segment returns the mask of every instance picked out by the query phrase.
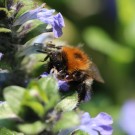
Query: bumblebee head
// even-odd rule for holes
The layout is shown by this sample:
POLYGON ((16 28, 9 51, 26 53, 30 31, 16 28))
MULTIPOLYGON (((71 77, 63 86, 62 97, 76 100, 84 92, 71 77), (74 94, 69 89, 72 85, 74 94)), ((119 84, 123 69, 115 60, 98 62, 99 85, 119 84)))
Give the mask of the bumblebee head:
POLYGON ((65 57, 64 59, 63 55, 61 51, 54 51, 49 54, 50 62, 58 71, 60 71, 64 69, 66 63, 65 62, 65 57))
POLYGON ((52 69, 54 67, 55 68, 59 71, 63 69, 64 62, 63 64, 64 60, 65 61, 63 57, 62 52, 61 50, 62 46, 57 46, 53 44, 50 42, 48 42, 44 48, 42 49, 44 50, 36 50, 39 52, 47 54, 48 55, 44 58, 43 62, 47 60, 48 59, 50 59, 50 62, 52 66, 52 69))

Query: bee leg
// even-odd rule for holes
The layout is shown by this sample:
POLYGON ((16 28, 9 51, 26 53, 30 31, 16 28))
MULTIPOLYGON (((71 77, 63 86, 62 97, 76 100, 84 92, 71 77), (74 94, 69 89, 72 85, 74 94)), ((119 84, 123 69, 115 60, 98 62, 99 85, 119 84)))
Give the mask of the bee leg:
POLYGON ((78 102, 84 101, 86 93, 85 85, 86 84, 82 83, 78 86, 78 91, 77 89, 78 95, 78 102))
POLYGON ((47 60, 50 56, 48 55, 44 58, 43 62, 47 60))
POLYGON ((87 78, 85 81, 86 89, 87 91, 86 92, 85 101, 89 101, 91 97, 91 93, 89 92, 91 92, 91 88, 93 81, 93 79, 91 78, 87 78))
POLYGON ((79 102, 84 101, 89 101, 90 97, 90 93, 91 87, 93 81, 94 80, 90 78, 88 79, 87 79, 81 83, 78 87, 78 88, 79 102))
POLYGON ((36 50, 37 52, 44 53, 45 53, 46 55, 47 51, 40 50, 36 50))

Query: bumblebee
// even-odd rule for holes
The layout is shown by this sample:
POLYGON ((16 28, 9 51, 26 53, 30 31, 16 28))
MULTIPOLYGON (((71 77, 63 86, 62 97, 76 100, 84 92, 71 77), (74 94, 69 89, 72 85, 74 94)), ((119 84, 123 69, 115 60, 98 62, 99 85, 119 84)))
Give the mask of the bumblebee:
POLYGON ((48 68, 48 73, 50 73, 52 69, 56 68, 54 69, 58 72, 57 73, 56 75, 57 79, 66 81, 69 85, 71 89, 73 88, 78 91, 78 96, 79 102, 89 99, 90 95, 91 86, 93 82, 93 80, 95 80, 102 83, 104 82, 97 68, 94 63, 90 60, 86 53, 79 48, 80 47, 63 46, 57 46, 51 43, 48 43, 45 48, 44 51, 39 51, 38 49, 39 52, 46 53, 47 55, 44 60, 45 62, 48 58, 49 59, 48 68))

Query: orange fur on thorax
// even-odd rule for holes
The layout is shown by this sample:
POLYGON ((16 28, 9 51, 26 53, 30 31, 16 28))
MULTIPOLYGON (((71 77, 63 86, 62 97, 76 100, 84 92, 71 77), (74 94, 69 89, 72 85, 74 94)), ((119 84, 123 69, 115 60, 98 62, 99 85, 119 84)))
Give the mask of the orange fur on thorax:
POLYGON ((90 64, 91 64, 89 59, 88 57, 83 51, 76 47, 72 47, 66 46, 62 48, 62 52, 66 55, 67 63, 68 72, 71 73, 78 70, 85 70, 89 69, 90 64))

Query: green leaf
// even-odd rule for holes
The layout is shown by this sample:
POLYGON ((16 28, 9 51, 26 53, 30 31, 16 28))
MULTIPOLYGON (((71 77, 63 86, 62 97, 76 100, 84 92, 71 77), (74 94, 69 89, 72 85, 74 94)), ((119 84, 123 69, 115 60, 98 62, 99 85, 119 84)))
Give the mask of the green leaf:
POLYGON ((39 75, 44 72, 45 68, 44 64, 46 63, 41 62, 45 57, 45 55, 44 54, 34 53, 36 54, 31 54, 28 56, 24 57, 24 58, 21 62, 21 68, 26 71, 27 74, 33 77, 37 77, 39 75))
POLYGON ((19 113, 24 119, 29 120, 29 113, 31 113, 31 119, 32 117, 32 113, 34 118, 35 116, 37 119, 37 115, 39 117, 43 117, 44 113, 44 108, 42 104, 42 102, 40 102, 38 95, 39 95, 38 92, 39 94, 38 90, 38 86, 34 83, 32 83, 37 81, 33 81, 28 85, 31 85, 31 88, 28 88, 28 89, 24 91, 23 95, 23 99, 21 99, 20 107, 21 109, 19 110, 23 110, 23 112, 19 111, 18 115, 19 113), (23 115, 21 114, 22 112, 23 114, 23 115))
POLYGON ((11 33, 11 30, 6 28, 0 28, 0 33, 11 33))
MULTIPOLYGON (((45 106, 45 112, 49 110, 47 109, 50 109, 56 105, 56 104, 59 100, 59 97, 58 86, 57 82, 53 77, 49 76, 48 77, 42 78, 38 81, 38 86, 39 84, 40 91, 44 91, 47 96, 48 101, 45 106)), ((45 102, 46 102, 45 97, 42 97, 45 102)))
MULTIPOLYGON (((39 35, 32 39, 27 42, 27 43, 22 46, 21 46, 16 55, 16 58, 24 57, 27 56, 28 57, 33 54, 38 55, 36 54, 43 56, 42 58, 44 58, 42 59, 40 59, 40 60, 43 60, 44 59, 46 55, 46 54, 39 53, 37 50, 42 50, 44 47, 46 42, 47 42, 53 39, 53 37, 51 33, 44 33, 40 35, 39 35)), ((38 64, 39 62, 39 60, 39 59, 38 60, 38 64)))
POLYGON ((48 98, 44 90, 45 89, 41 89, 38 82, 40 80, 36 81, 32 81, 28 86, 28 88, 30 95, 37 98, 41 101, 45 103, 45 104, 49 102, 48 98))
POLYGON ((89 27, 91 28, 87 28, 84 32, 84 39, 88 46, 95 50, 100 51, 102 53, 107 55, 113 59, 119 62, 124 63, 129 63, 133 61, 134 59, 134 52, 130 49, 112 40, 107 33, 105 33, 102 29, 95 27, 89 27))
POLYGON ((36 20, 30 20, 25 23, 22 25, 21 26, 18 30, 17 33, 18 33, 18 37, 21 38, 22 38, 22 42, 23 44, 30 40, 31 39, 37 36, 42 33, 46 32, 46 26, 48 25, 40 21, 35 19, 36 20))
POLYGON ((43 117, 44 113, 44 108, 41 104, 36 101, 25 101, 25 103, 23 103, 24 105, 30 107, 38 116, 43 117))
POLYGON ((6 18, 10 17, 9 16, 9 13, 7 9, 5 8, 0 8, 0 13, 1 17, 0 20, 6 18))
POLYGON ((92 135, 87 133, 87 132, 81 130, 77 130, 70 134, 71 135, 92 135))
POLYGON ((33 135, 37 134, 41 132, 45 129, 45 124, 39 121, 36 122, 32 124, 21 124, 18 126, 19 130, 26 134, 33 134, 33 135))
POLYGON ((0 103, 0 127, 4 127, 8 128, 12 129, 10 128, 14 129, 15 127, 15 120, 17 120, 17 117, 12 111, 7 103, 8 102, 3 101, 5 102, 0 103))
POLYGON ((12 110, 14 113, 18 115, 22 110, 21 106, 22 108, 22 101, 24 97, 24 95, 25 89, 21 87, 17 86, 8 86, 10 87, 6 87, 4 90, 4 96, 9 106, 12 110))
POLYGON ((25 135, 22 133, 18 133, 14 131, 12 131, 3 127, 0 127, 0 135, 25 135))
POLYGON ((12 111, 7 103, 8 102, 3 102, 1 103, 0 104, 0 119, 11 118, 16 118, 16 116, 12 111))
POLYGON ((32 109, 41 119, 47 111, 53 107, 54 107, 54 105, 58 102, 59 98, 58 90, 57 87, 57 83, 55 79, 51 77, 45 77, 47 78, 43 78, 37 81, 33 80, 35 81, 30 82, 28 86, 27 91, 25 91, 25 92, 21 105, 22 103, 22 106, 28 107, 32 109))
MULTIPOLYGON (((30 93, 33 93, 30 91, 26 91, 25 94, 22 104, 25 106, 30 107, 39 117, 43 117, 44 113, 44 108, 42 104, 40 102, 40 100, 39 102, 37 98, 39 98, 34 95, 30 93)), ((35 92, 37 93, 38 91, 36 88, 35 92)), ((32 90, 34 90, 33 88, 32 90)))
POLYGON ((55 79, 51 76, 47 76, 49 77, 46 77, 39 79, 38 83, 41 89, 45 91, 44 92, 47 94, 48 98, 50 98, 54 97, 54 95, 58 97, 59 93, 58 95, 58 85, 56 79, 55 79))
POLYGON ((14 118, 16 119, 12 118, 3 118, 5 119, 0 119, 0 127, 4 127, 10 129, 16 129, 16 120, 18 119, 14 118))
POLYGON ((80 124, 79 117, 75 112, 71 111, 69 112, 64 112, 59 120, 55 123, 54 127, 54 131, 58 131, 63 130, 69 128, 73 128, 74 126, 78 126, 80 124))
POLYGON ((24 5, 19 11, 16 16, 16 20, 18 18, 25 13, 30 10, 35 8, 36 7, 36 3, 32 0, 27 1, 29 0, 20 0, 20 2, 24 5))
POLYGON ((62 111, 71 111, 72 110, 77 106, 78 102, 78 96, 77 92, 73 93, 72 95, 68 96, 63 99, 56 105, 56 109, 62 111))

